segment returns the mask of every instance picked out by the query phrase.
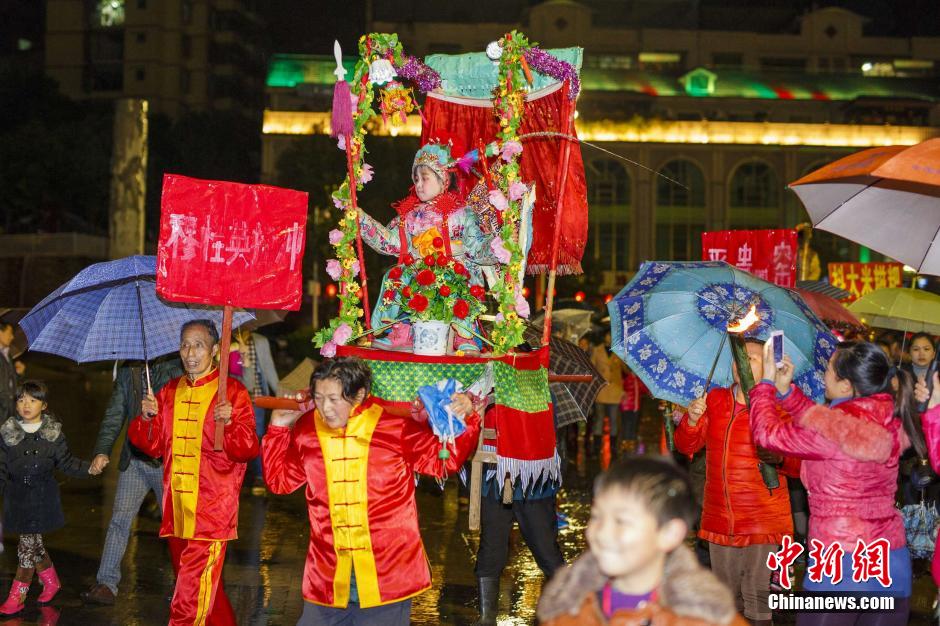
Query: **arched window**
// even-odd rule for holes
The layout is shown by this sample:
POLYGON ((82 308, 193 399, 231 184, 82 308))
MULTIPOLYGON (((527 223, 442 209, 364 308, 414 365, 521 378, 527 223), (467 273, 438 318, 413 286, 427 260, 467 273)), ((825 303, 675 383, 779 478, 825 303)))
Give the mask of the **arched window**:
POLYGON ((619 161, 612 159, 597 159, 586 163, 585 168, 588 196, 590 227, 588 250, 592 252, 598 270, 626 271, 630 266, 629 252, 631 213, 631 180, 625 168, 619 161))
POLYGON ((701 168, 693 162, 685 159, 673 159, 661 167, 655 180, 656 190, 656 257, 663 260, 700 260, 701 252, 701 234, 704 229, 706 198, 705 176, 701 168))
POLYGON ((659 170, 660 176, 656 176, 657 206, 667 207, 671 206, 694 207, 705 207, 705 184, 703 172, 697 165, 690 161, 682 159, 678 159, 669 162, 659 170))
POLYGON ((588 189, 588 198, 589 206, 608 206, 629 205, 630 181, 628 174, 621 163, 612 159, 600 159, 588 162, 585 172, 588 189))
POLYGON ((737 167, 732 176, 730 186, 730 208, 765 208, 778 207, 780 200, 780 191, 777 175, 769 165, 760 161, 748 161, 737 167))

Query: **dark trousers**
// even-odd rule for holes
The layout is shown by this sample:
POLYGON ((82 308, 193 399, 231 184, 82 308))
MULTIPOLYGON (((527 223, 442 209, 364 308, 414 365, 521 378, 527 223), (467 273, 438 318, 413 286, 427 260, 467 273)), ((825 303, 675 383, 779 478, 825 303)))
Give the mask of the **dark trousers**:
POLYGON ((620 431, 620 441, 632 441, 636 442, 638 434, 639 415, 639 411, 623 411, 621 414, 622 421, 620 431))
POLYGON ((363 609, 356 603, 350 603, 343 609, 321 606, 308 602, 304 602, 304 610, 296 626, 409 626, 412 600, 407 599, 381 606, 363 609))
POLYGON ((514 520, 518 523, 522 536, 547 580, 565 562, 557 541, 557 526, 554 496, 545 498, 515 501, 510 505, 503 505, 501 501, 484 494, 481 505, 481 526, 480 543, 475 571, 477 578, 488 578, 499 577, 508 560, 509 540, 514 520))

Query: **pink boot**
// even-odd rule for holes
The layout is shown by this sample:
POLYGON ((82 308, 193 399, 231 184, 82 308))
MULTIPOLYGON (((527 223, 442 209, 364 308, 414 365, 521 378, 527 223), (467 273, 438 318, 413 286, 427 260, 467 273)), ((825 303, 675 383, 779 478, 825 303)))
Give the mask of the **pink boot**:
POLYGON ((46 569, 38 572, 38 576, 43 586, 43 590, 37 599, 39 603, 46 603, 50 602, 61 588, 61 584, 53 565, 46 569))
POLYGON ((7 599, 0 607, 0 614, 7 615, 12 615, 18 613, 24 606, 26 597, 29 590, 29 583, 20 582, 14 579, 7 599))

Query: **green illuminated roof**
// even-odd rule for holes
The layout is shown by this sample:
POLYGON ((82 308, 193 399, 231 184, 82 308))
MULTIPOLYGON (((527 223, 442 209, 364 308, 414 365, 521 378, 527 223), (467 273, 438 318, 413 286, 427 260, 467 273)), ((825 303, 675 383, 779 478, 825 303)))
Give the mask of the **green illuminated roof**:
MULTIPOLYGON (((336 79, 333 72, 336 68, 335 57, 323 55, 305 55, 275 54, 270 61, 267 78, 267 86, 274 88, 292 88, 301 84, 332 85, 336 79)), ((357 61, 356 57, 343 57, 343 67, 347 70, 346 79, 351 79, 357 61)))
POLYGON ((870 77, 848 75, 776 74, 758 74, 753 72, 724 70, 709 70, 715 78, 711 93, 684 87, 683 78, 706 71, 700 68, 682 75, 672 73, 588 68, 582 72, 583 88, 587 91, 611 91, 645 93, 651 96, 698 96, 696 97, 849 101, 867 97, 901 99, 940 100, 940 84, 931 79, 870 77))
MULTIPOLYGON (((864 98, 912 99, 933 101, 940 100, 940 82, 931 79, 908 78, 867 77, 850 75, 764 74, 737 70, 706 70, 715 77, 711 90, 696 89, 686 78, 691 74, 706 71, 701 69, 681 74, 649 71, 587 68, 580 71, 584 91, 644 93, 651 96, 694 96, 698 97, 848 101, 864 98), (687 90, 683 83, 693 86, 687 90)), ((445 92, 476 97, 486 97, 495 81, 496 67, 482 52, 460 55, 431 55, 425 61, 442 75, 445 92)), ((292 88, 301 84, 330 85, 334 83, 335 62, 332 56, 276 54, 271 59, 266 86, 292 88)), ((557 56, 580 68, 583 50, 578 48, 549 50, 557 56)), ((343 63, 348 79, 353 75, 356 57, 345 57, 343 63)), ((533 72, 536 89, 552 83, 552 79, 533 72)))

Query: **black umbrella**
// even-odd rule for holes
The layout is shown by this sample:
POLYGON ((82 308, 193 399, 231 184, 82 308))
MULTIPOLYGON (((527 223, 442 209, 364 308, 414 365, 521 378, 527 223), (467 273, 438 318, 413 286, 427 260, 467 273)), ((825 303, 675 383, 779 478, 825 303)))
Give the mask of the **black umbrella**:
MULTIPOLYGON (((590 382, 550 382, 550 388, 554 396, 554 404, 557 426, 561 427, 579 420, 587 420, 597 395, 602 387, 607 383, 592 362, 589 355, 576 345, 566 340, 552 336, 549 345, 550 355, 549 376, 590 376, 590 382)), ((542 328, 538 326, 529 324, 524 331, 524 338, 534 350, 541 346, 542 328)))

